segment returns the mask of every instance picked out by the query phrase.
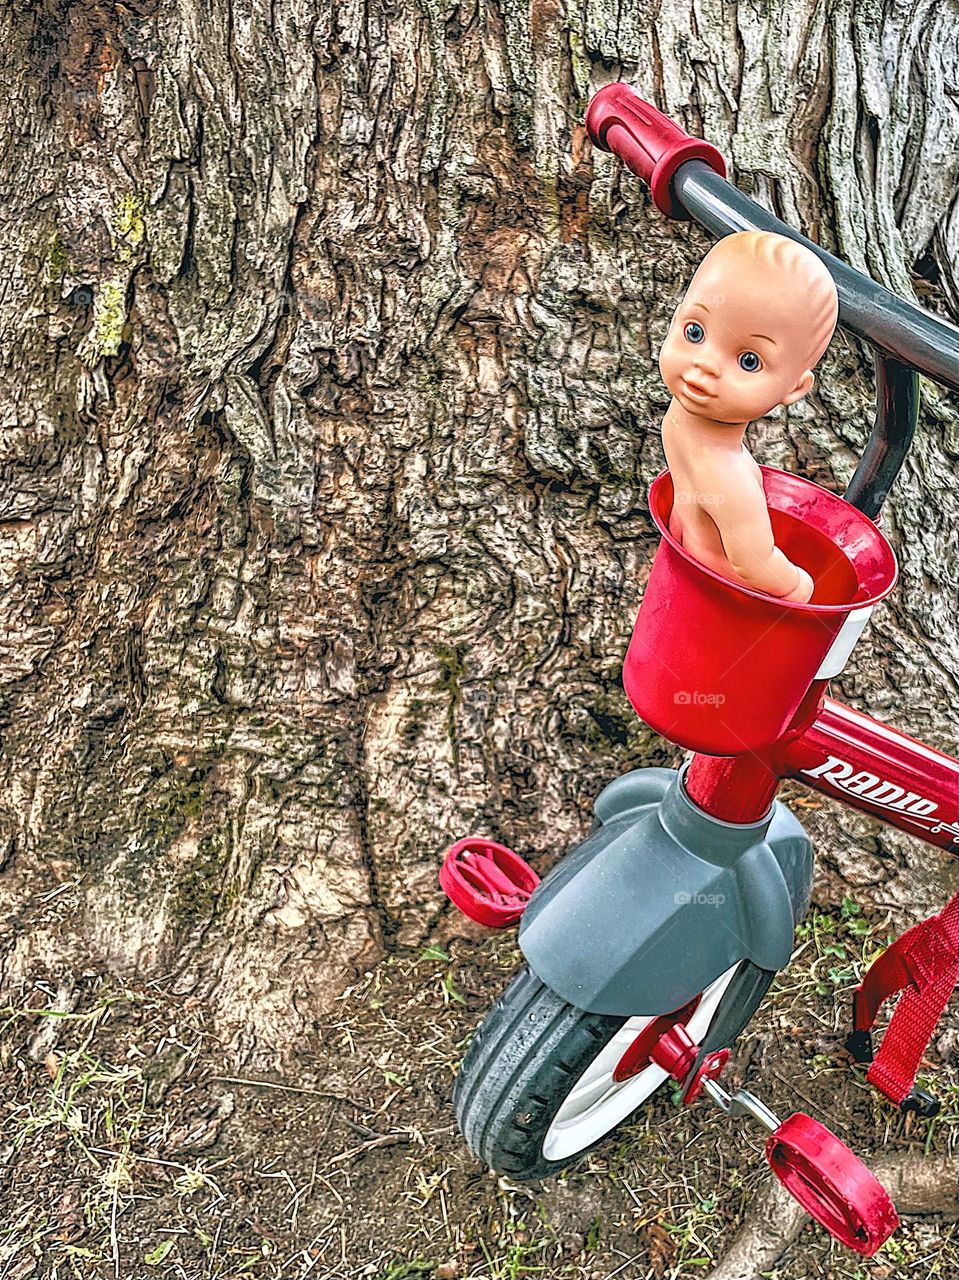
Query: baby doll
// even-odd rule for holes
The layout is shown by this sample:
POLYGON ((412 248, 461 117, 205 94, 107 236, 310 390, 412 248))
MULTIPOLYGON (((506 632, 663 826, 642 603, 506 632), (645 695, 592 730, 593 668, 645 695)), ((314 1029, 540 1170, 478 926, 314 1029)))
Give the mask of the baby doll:
POLYGON ((815 585, 808 573, 776 548, 758 466, 742 441, 749 421, 804 398, 814 383, 813 369, 828 345, 839 315, 836 288, 828 270, 811 250, 779 234, 746 230, 720 240, 705 257, 673 317, 658 360, 662 376, 673 397, 663 422, 662 439, 675 493, 668 531, 695 559, 730 580, 790 601, 808 602, 815 585))

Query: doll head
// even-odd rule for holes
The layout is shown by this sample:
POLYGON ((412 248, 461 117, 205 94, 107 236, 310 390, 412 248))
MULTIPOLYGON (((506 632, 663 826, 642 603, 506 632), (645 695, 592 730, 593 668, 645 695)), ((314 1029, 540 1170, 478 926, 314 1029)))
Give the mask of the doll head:
POLYGON ((828 269, 810 249, 777 233, 746 231, 721 239, 704 258, 673 317, 658 360, 662 377, 671 394, 690 414, 717 422, 739 424, 759 418, 781 404, 794 404, 809 392, 814 382, 813 370, 834 332, 838 315, 837 291, 828 269))

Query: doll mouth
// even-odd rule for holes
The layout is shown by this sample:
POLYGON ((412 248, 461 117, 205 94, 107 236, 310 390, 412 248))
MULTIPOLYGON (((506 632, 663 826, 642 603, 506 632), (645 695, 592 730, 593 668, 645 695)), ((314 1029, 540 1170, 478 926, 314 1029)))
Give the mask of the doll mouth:
POLYGON ((681 380, 683 390, 691 399, 696 400, 704 401, 714 398, 714 394, 698 384, 683 376, 681 380))

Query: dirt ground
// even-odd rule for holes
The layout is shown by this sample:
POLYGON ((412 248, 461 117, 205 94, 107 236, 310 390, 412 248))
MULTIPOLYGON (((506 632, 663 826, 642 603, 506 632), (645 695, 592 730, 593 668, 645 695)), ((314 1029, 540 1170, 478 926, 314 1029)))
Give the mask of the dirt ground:
MULTIPOLYGON (((162 983, 138 986, 87 976, 70 992, 39 981, 0 1011, 0 1280, 84 1277, 252 1277, 405 1280, 518 1280, 521 1276, 599 1280, 706 1276, 728 1246, 757 1189, 771 1176, 761 1158, 763 1131, 746 1121, 733 1128, 707 1100, 681 1111, 667 1086, 639 1116, 567 1175, 543 1184, 514 1185, 480 1167, 457 1135, 450 1097, 455 1070, 475 1025, 521 963, 513 934, 458 936, 452 914, 424 948, 392 954, 345 993, 303 1053, 295 1078, 254 1077, 235 1064, 210 1032, 210 1010, 195 1000, 170 997, 162 983)), ((946 1103, 936 1120, 904 1117, 866 1086, 840 1049, 850 990, 863 964, 889 937, 887 924, 848 898, 832 912, 813 911, 800 929, 794 956, 736 1048, 726 1084, 746 1082, 782 1116, 803 1109, 822 1119, 863 1156, 904 1149, 947 1153, 959 1139, 959 1094, 953 1011, 920 1079, 946 1103)), ((870 1261, 861 1260, 809 1225, 770 1276, 774 1280, 804 1280, 811 1276, 880 1280, 908 1269, 917 1276, 955 1276, 959 1260, 955 1228, 933 1218, 914 1218, 870 1261)))

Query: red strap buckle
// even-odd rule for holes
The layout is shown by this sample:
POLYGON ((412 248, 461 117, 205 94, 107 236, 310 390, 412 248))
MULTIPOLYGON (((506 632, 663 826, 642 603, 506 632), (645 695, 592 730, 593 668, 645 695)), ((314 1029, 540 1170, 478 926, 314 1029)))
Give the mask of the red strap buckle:
POLYGON ((518 921, 540 881, 534 870, 520 857, 507 847, 486 839, 474 836, 461 839, 448 850, 439 873, 440 886, 456 907, 471 919, 489 928, 507 928, 518 921))
MULTIPOLYGON (((912 1088, 922 1055, 929 1042, 959 976, 959 896, 951 898, 941 913, 913 926, 874 961, 853 994, 854 1028, 845 1045, 858 1061, 871 1063, 866 1079, 900 1106, 914 1096, 936 1101, 912 1088), (883 1002, 898 991, 902 992, 877 1053, 873 1055, 870 1031, 883 1002)), ((927 1109, 923 1114, 935 1114, 927 1109)))
POLYGON ((826 1127, 803 1112, 788 1117, 766 1140, 766 1158, 776 1176, 792 1196, 832 1235, 847 1247, 865 1256, 872 1256, 889 1237, 900 1223, 894 1204, 883 1186, 850 1149, 826 1127))

